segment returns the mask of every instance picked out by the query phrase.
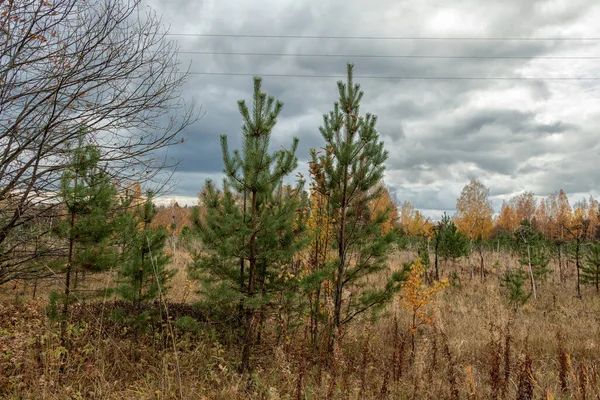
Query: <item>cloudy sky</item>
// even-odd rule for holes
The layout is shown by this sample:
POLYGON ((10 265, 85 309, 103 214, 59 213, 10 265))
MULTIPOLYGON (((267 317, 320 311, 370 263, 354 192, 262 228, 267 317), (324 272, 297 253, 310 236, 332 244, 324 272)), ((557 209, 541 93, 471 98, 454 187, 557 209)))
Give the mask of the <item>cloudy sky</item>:
POLYGON ((385 181, 395 190, 398 201, 408 201, 431 217, 438 219, 443 210, 453 213, 459 192, 471 178, 478 178, 488 187, 496 212, 503 200, 527 190, 542 197, 563 188, 574 202, 589 194, 599 196, 600 116, 600 3, 592 0, 416 1, 380 0, 369 5, 366 0, 194 0, 146 0, 161 16, 181 48, 180 60, 192 71, 183 95, 201 104, 205 116, 185 131, 186 145, 170 149, 170 155, 183 159, 175 177, 178 185, 168 197, 192 205, 206 178, 220 179, 223 168, 218 135, 228 134, 233 147, 239 144, 241 120, 235 103, 240 99, 250 100, 253 74, 263 76, 263 89, 284 103, 283 113, 273 133, 273 147, 289 146, 294 135, 300 138, 300 171, 305 172, 309 148, 324 145, 318 129, 337 97, 336 82, 345 74, 347 61, 354 63, 356 79, 365 93, 361 111, 378 115, 378 129, 389 155, 385 181), (534 38, 566 38, 578 40, 530 40, 534 38), (313 78, 268 75, 317 75, 313 78), (422 77, 430 79, 390 79, 394 77, 422 77), (202 73, 251 74, 247 75, 206 75, 202 73), (566 80, 562 78, 595 78, 599 80, 566 80), (279 37, 247 37, 243 35, 275 36, 279 37), (213 53, 247 53, 239 55, 213 53))

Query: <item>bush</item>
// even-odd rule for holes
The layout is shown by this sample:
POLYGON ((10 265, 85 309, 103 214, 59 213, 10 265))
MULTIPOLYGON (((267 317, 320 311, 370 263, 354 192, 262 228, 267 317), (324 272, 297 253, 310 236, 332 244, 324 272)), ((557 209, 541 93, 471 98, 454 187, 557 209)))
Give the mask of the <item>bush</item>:
POLYGON ((514 270, 506 270, 503 277, 501 277, 500 285, 504 288, 508 299, 508 303, 516 309, 526 303, 532 294, 524 289, 525 284, 528 279, 526 272, 520 269, 516 269, 514 270))

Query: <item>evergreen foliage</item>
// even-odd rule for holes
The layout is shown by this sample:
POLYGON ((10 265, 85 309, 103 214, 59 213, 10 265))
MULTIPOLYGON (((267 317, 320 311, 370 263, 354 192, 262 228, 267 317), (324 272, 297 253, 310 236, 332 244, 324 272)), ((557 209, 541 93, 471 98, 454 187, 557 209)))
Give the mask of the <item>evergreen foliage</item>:
POLYGON ((168 281, 177 271, 166 269, 172 257, 165 252, 165 245, 168 238, 168 233, 166 228, 162 226, 155 228, 150 225, 157 213, 156 208, 152 201, 153 193, 149 190, 145 202, 135 205, 136 198, 128 194, 124 202, 128 211, 120 218, 119 234, 124 240, 122 251, 121 264, 117 279, 118 284, 117 291, 121 297, 139 305, 142 301, 154 299, 160 294, 165 295, 168 281))
POLYGON ((524 287, 528 278, 526 272, 521 269, 516 269, 514 270, 506 270, 504 274, 501 278, 500 284, 505 290, 508 302, 515 310, 519 307, 524 305, 530 298, 532 293, 526 291, 524 287))
POLYGON ((519 258, 518 260, 521 265, 526 266, 531 265, 535 279, 543 279, 551 271, 547 267, 549 263, 548 247, 544 236, 536 229, 531 225, 529 221, 524 220, 514 234, 519 258))
POLYGON ((86 143, 87 135, 83 129, 78 139, 77 146, 70 151, 68 167, 62 177, 60 186, 59 195, 65 207, 66 215, 55 228, 55 233, 61 238, 68 242, 68 250, 65 268, 66 275, 63 314, 67 312, 70 294, 72 289, 71 280, 71 272, 98 272, 107 270, 115 265, 117 261, 117 253, 111 239, 114 229, 114 213, 116 201, 116 190, 105 170, 99 166, 101 153, 96 145, 86 143))
POLYGON ((293 257, 305 244, 301 234, 303 230, 303 209, 306 205, 302 181, 295 187, 284 184, 283 179, 296 168, 298 139, 294 138, 290 150, 280 149, 270 154, 271 134, 284 104, 261 91, 261 78, 255 77, 254 82, 253 107, 249 109, 243 99, 237 103, 243 120, 242 133, 242 150, 229 151, 227 136, 221 135, 225 177, 222 191, 209 179, 201 195, 201 202, 207 213, 201 217, 198 207, 193 211, 194 232, 201 238, 203 252, 194 254, 194 262, 191 268, 191 275, 202 282, 202 292, 213 308, 219 308, 243 321, 243 345, 240 371, 248 370, 250 363, 250 352, 257 339, 257 330, 281 296, 295 293, 292 289, 297 283, 296 274, 293 268, 293 257))
POLYGON ((388 156, 379 137, 376 127, 377 117, 368 113, 364 117, 360 116, 360 103, 364 94, 359 85, 353 82, 353 64, 347 64, 347 83, 338 82, 339 101, 335 102, 333 111, 323 116, 324 124, 319 129, 325 141, 325 153, 319 156, 313 155, 312 164, 319 166, 321 179, 316 189, 327 198, 327 211, 332 216, 335 234, 331 245, 336 251, 335 268, 331 281, 334 287, 333 302, 333 332, 365 311, 378 308, 393 298, 393 294, 400 289, 400 283, 406 277, 401 273, 393 274, 392 278, 381 287, 366 287, 365 282, 367 277, 387 268, 386 259, 396 241, 397 229, 393 229, 383 235, 382 227, 389 217, 389 210, 371 212, 368 204, 381 195, 382 186, 378 185, 384 174, 384 163, 388 156))
POLYGON ((600 241, 589 245, 588 253, 586 254, 585 261, 581 268, 581 283, 595 286, 597 292, 600 292, 600 241))
POLYGON ((455 259, 469 255, 470 251, 470 245, 468 237, 460 231, 448 215, 445 212, 441 219, 433 230, 433 242, 435 258, 435 279, 439 281, 439 273, 438 262, 439 258, 446 259, 455 259))

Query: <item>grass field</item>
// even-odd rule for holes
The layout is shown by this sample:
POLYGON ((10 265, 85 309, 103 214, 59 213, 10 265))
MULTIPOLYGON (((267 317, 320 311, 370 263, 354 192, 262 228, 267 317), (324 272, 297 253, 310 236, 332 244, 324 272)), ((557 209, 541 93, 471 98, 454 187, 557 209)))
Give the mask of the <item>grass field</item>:
MULTIPOLYGON (((476 275, 472 278, 469 260, 446 266, 443 272, 457 271, 460 283, 444 290, 430 307, 435 316, 430 325, 423 326, 415 333, 413 353, 410 332, 411 315, 396 300, 388 306, 385 315, 374 321, 365 318, 347 327, 327 366, 324 355, 310 350, 303 327, 282 334, 274 321, 268 325, 254 354, 252 374, 239 375, 235 370, 240 348, 230 327, 210 321, 202 309, 192 306, 196 298, 184 272, 185 254, 176 258, 179 271, 173 280, 165 303, 148 304, 139 308, 107 298, 85 300, 72 307, 65 340, 61 343, 59 326, 45 316, 49 290, 60 285, 58 281, 39 283, 33 300, 33 284, 8 284, 0 288, 0 397, 10 399, 277 399, 436 399, 539 398, 600 399, 600 294, 585 286, 582 301, 576 297, 573 265, 566 283, 558 283, 553 274, 538 289, 538 296, 516 311, 508 306, 498 280, 502 268, 513 261, 505 255, 493 253, 486 256, 487 273, 484 283, 476 275), (150 322, 127 316, 143 315, 150 319, 153 312, 160 316, 150 322)), ((105 274, 85 277, 86 288, 101 288, 111 279, 105 274)), ((390 261, 391 269, 398 268, 409 256, 398 252, 390 261)))

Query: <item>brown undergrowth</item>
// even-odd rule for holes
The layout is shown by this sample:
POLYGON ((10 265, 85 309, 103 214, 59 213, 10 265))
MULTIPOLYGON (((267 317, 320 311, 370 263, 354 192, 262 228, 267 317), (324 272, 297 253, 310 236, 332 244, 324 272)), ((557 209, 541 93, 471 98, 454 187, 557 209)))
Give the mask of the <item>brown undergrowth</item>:
MULTIPOLYGON (((274 322, 265 331, 254 355, 254 372, 243 376, 235 372, 240 350, 233 327, 211 321, 204 311, 183 300, 182 287, 164 309, 159 302, 136 306, 110 299, 81 302, 72 308, 65 341, 61 342, 57 324, 46 317, 44 291, 38 288, 37 300, 32 300, 31 287, 3 287, 0 300, 0 397, 10 399, 337 399, 553 399, 600 399, 600 296, 591 290, 579 300, 569 285, 549 282, 540 285, 538 299, 515 311, 507 304, 492 270, 481 284, 466 271, 461 277, 462 287, 449 287, 438 297, 433 324, 419 328, 415 335, 414 354, 411 347, 410 315, 397 300, 388 307, 387 313, 376 321, 362 320, 346 329, 330 355, 311 349, 305 326, 283 336, 274 322)), ((185 285, 185 279, 180 277, 177 285, 185 285)))

